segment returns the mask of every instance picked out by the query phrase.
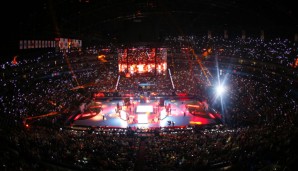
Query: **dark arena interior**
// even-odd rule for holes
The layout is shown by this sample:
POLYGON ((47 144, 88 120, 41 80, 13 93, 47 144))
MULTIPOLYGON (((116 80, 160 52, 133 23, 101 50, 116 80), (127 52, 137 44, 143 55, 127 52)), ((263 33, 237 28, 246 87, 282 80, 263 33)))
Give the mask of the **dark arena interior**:
POLYGON ((63 0, 17 1, 13 0, 1 5, 2 40, 0 51, 0 170, 7 171, 158 171, 206 170, 297 171, 298 117, 298 17, 294 2, 273 0, 255 1, 227 0, 220 1, 210 0, 63 0))

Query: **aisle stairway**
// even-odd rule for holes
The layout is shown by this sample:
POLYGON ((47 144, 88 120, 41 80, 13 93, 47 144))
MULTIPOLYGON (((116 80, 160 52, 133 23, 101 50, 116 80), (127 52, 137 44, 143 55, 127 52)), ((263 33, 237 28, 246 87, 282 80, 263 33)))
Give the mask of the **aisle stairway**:
POLYGON ((139 149, 138 153, 136 158, 135 167, 134 171, 140 171, 144 170, 143 167, 144 169, 145 159, 144 157, 145 153, 145 148, 146 150, 145 145, 146 145, 145 143, 145 139, 143 138, 141 138, 139 149))

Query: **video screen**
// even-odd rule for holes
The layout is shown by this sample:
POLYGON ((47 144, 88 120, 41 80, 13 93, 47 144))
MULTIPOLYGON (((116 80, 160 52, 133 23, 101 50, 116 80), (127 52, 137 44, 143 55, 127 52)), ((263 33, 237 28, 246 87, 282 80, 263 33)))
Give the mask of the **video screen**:
POLYGON ((142 75, 142 74, 146 75, 151 74, 165 74, 167 69, 167 49, 165 48, 127 48, 125 49, 119 49, 118 52, 118 65, 119 73, 121 74, 125 74, 129 73, 131 75, 142 75))
POLYGON ((148 118, 147 114, 139 114, 138 117, 138 123, 141 124, 139 123, 143 124, 146 123, 144 124, 148 123, 148 118))
POLYGON ((136 111, 136 113, 152 113, 153 111, 153 106, 145 105, 147 106, 142 105, 138 105, 140 106, 137 106, 136 111))

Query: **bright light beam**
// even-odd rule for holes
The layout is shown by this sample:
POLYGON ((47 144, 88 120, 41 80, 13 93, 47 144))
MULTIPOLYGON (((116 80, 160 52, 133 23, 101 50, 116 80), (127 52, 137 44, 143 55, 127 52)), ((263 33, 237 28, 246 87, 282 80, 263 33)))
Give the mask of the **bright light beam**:
POLYGON ((174 83, 173 82, 171 73, 170 69, 168 69, 170 77, 170 78, 172 85, 173 89, 175 89, 174 83))
POLYGON ((117 81, 115 89, 117 90, 118 84, 119 84, 120 76, 119 74, 117 81))

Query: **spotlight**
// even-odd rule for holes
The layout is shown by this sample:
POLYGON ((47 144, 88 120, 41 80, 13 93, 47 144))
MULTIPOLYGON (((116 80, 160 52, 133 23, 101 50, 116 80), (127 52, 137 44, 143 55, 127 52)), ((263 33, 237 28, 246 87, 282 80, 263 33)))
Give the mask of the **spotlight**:
POLYGON ((221 85, 220 85, 216 87, 216 92, 218 96, 220 96, 225 92, 225 88, 221 85))

